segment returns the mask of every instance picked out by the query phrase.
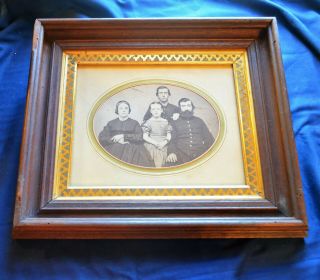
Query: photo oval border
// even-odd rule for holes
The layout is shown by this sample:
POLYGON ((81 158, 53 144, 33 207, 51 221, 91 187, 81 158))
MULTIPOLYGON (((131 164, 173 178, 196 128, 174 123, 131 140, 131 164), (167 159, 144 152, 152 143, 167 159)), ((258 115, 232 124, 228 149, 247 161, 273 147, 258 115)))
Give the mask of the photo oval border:
POLYGON ((91 143, 99 155, 106 160, 119 167, 136 173, 158 175, 179 173, 185 171, 195 168, 203 164, 213 156, 221 147, 226 134, 226 120, 223 112, 217 103, 214 98, 205 93, 203 90, 184 82, 164 79, 145 79, 143 80, 139 80, 121 83, 121 84, 114 87, 104 93, 94 104, 89 113, 87 124, 87 131, 91 143), (212 146, 203 154, 192 161, 175 166, 157 168, 155 167, 143 167, 124 162, 107 152, 99 142, 95 134, 93 121, 96 113, 99 109, 108 99, 126 89, 141 85, 149 85, 152 84, 160 84, 171 85, 186 89, 200 96, 208 102, 217 115, 219 127, 217 136, 212 146))

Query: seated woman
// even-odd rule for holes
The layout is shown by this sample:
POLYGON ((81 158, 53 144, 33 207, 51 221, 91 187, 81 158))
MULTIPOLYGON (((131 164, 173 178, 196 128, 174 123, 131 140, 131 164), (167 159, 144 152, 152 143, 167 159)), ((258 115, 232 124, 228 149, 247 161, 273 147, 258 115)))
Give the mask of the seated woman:
POLYGON ((151 116, 148 120, 144 120, 144 123, 142 124, 143 134, 143 138, 146 142, 144 145, 149 152, 153 160, 156 167, 160 167, 164 166, 166 161, 167 155, 167 146, 171 139, 171 132, 172 128, 167 119, 162 118, 163 108, 160 102, 152 102, 149 107, 148 111, 148 115, 151 116))
POLYGON ((130 104, 126 101, 122 100, 116 104, 115 113, 119 116, 116 119, 109 121, 100 133, 98 139, 100 143, 104 148, 108 152, 113 156, 118 159, 131 164, 139 166, 148 167, 154 167, 153 162, 143 144, 143 134, 142 129, 137 121, 128 117, 131 111, 130 104))

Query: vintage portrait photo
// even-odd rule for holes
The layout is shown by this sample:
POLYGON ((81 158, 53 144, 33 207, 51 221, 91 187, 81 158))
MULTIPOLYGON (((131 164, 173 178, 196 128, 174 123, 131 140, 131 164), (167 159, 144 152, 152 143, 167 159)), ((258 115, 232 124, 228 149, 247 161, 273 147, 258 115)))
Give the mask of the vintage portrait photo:
POLYGON ((127 164, 143 168, 167 168, 179 166, 191 163, 209 152, 213 147, 218 135, 221 121, 216 111, 217 104, 210 98, 203 93, 196 92, 188 85, 171 82, 150 81, 144 84, 144 82, 124 85, 112 92, 106 92, 99 101, 93 117, 93 129, 95 137, 107 159, 111 158, 127 164))
POLYGON ((122 189, 126 186, 169 186, 174 185, 185 186, 213 184, 217 185, 244 184, 243 152, 242 148, 233 70, 229 67, 183 66, 166 67, 152 66, 95 66, 80 65, 77 70, 78 74, 73 116, 70 187, 98 187, 116 186, 122 189))

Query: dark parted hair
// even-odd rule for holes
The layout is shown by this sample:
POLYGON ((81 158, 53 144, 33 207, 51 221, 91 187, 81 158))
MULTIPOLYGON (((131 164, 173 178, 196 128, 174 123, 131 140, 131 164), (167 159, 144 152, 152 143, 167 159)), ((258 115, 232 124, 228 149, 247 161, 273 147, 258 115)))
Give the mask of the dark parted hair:
POLYGON ((168 91, 169 96, 171 96, 171 93, 169 88, 165 86, 159 86, 156 90, 156 96, 158 96, 158 91, 161 89, 167 89, 168 91))
POLYGON ((122 103, 126 104, 129 108, 129 115, 131 112, 131 108, 130 104, 126 101, 125 100, 121 100, 116 103, 115 113, 118 114, 118 108, 121 103, 122 103))
POLYGON ((195 107, 192 101, 188 98, 182 98, 178 101, 179 109, 181 110, 180 104, 183 102, 185 102, 190 101, 192 105, 192 110, 196 109, 195 108, 195 107))
POLYGON ((151 105, 155 104, 159 104, 161 106, 163 113, 162 111, 161 117, 163 117, 163 114, 164 110, 163 106, 160 102, 156 101, 152 102, 151 102, 148 108, 147 112, 144 117, 143 122, 145 122, 152 117, 151 110, 151 105))

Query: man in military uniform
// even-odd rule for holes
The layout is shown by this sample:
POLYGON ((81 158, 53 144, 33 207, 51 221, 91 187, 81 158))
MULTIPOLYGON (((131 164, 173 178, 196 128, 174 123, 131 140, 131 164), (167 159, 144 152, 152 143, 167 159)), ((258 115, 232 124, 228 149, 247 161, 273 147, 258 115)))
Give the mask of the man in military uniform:
MULTIPOLYGON (((170 89, 165 86, 159 86, 156 91, 156 95, 163 108, 163 110, 162 117, 166 119, 170 122, 179 118, 179 109, 178 107, 174 105, 169 103, 169 96, 171 96, 170 89)), ((152 116, 150 112, 148 110, 145 115, 143 120, 146 121, 152 116)))
POLYGON ((191 100, 187 98, 183 98, 179 100, 180 113, 179 111, 180 115, 178 119, 172 122, 173 131, 172 132, 172 138, 168 146, 168 155, 166 161, 168 166, 177 165, 192 161, 194 159, 200 156, 210 148, 214 142, 214 138, 208 129, 204 121, 193 114, 194 110, 194 106, 191 100))

